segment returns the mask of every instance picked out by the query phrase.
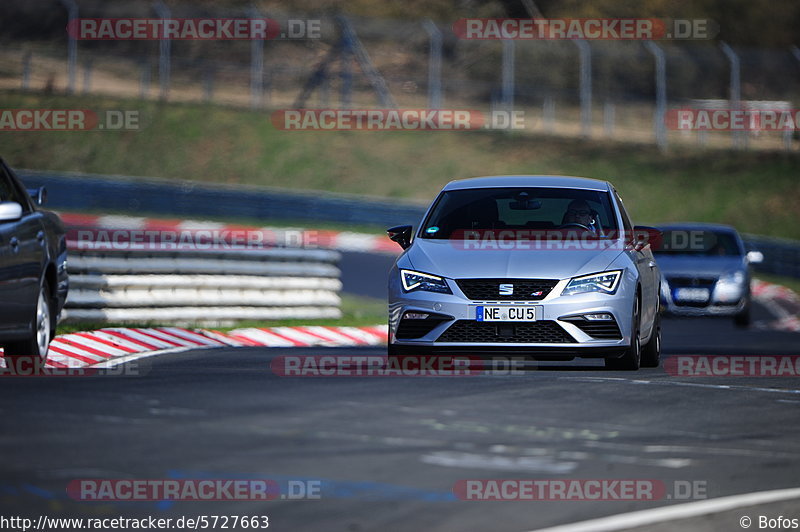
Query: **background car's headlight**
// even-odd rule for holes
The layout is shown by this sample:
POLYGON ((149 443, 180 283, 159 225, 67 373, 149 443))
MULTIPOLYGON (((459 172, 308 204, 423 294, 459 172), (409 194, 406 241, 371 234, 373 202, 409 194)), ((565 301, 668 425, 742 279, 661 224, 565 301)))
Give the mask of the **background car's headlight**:
POLYGON ((741 285, 745 282, 745 275, 743 271, 739 270, 737 271, 720 276, 718 283, 726 284, 741 285))
POLYGON ((598 292, 612 294, 616 291, 622 270, 615 270, 594 274, 572 278, 564 289, 561 295, 569 295, 592 292, 598 292))
POLYGON ((441 277, 424 273, 408 270, 400 270, 402 284, 404 291, 409 292, 416 290, 428 291, 442 293, 452 293, 445 280, 441 277))
POLYGON ((713 300, 720 303, 734 304, 741 299, 745 292, 746 275, 743 271, 740 270, 720 276, 714 288, 713 296, 713 300))

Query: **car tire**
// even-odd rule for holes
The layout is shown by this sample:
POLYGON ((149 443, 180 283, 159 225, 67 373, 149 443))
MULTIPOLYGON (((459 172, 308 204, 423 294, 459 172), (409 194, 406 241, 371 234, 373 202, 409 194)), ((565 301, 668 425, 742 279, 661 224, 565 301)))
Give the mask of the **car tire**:
POLYGON ((659 366, 660 362, 661 348, 661 318, 660 313, 656 313, 655 320, 653 326, 653 332, 649 341, 642 347, 641 358, 641 366, 654 368, 659 366))
POLYGON ((613 370, 617 370, 634 371, 638 370, 641 364, 641 358, 642 352, 640 336, 640 298, 637 294, 634 304, 632 324, 631 346, 627 348, 622 356, 618 358, 611 358, 605 359, 605 368, 613 370))
POLYGON ((52 304, 48 282, 44 282, 41 286, 38 298, 33 322, 34 328, 32 335, 28 338, 19 341, 7 342, 4 347, 4 356, 7 367, 15 371, 23 371, 28 372, 35 369, 44 367, 48 356, 49 344, 52 339, 54 330, 53 323, 52 304))
POLYGON ((734 316, 734 322, 735 326, 741 328, 745 328, 749 326, 751 322, 750 307, 749 302, 741 311, 734 316))

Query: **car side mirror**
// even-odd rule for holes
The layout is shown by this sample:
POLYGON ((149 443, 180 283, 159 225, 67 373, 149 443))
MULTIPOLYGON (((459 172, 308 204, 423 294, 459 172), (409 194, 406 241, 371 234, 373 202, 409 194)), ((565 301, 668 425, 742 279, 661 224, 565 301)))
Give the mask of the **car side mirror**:
POLYGON ((647 226, 635 226, 633 230, 633 234, 630 240, 633 250, 640 251, 649 245, 652 250, 660 249, 662 244, 663 234, 659 229, 647 226))
POLYGON ((763 262, 764 258, 763 253, 759 251, 755 250, 751 250, 746 253, 746 259, 748 263, 753 264, 758 264, 763 262))
POLYGON ((6 222, 19 220, 22 216, 23 211, 22 206, 18 203, 8 201, 10 202, 0 202, 0 222, 6 222))
POLYGON ((390 239, 400 245, 403 249, 407 249, 411 244, 412 226, 408 225, 400 225, 402 226, 397 226, 387 229, 387 233, 390 239))
POLYGON ((47 197, 47 193, 46 188, 44 186, 36 188, 27 189, 28 193, 31 197, 37 206, 44 206, 46 202, 47 197))

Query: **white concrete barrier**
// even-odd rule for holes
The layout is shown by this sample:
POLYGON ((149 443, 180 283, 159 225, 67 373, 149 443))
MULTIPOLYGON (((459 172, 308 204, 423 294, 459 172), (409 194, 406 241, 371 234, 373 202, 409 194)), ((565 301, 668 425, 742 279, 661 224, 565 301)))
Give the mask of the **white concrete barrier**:
POLYGON ((72 248, 68 256, 68 271, 70 275, 70 291, 62 318, 66 321, 83 322, 155 323, 222 325, 244 320, 337 318, 341 316, 339 253, 331 250, 282 249, 138 250, 120 250, 76 249, 72 248))

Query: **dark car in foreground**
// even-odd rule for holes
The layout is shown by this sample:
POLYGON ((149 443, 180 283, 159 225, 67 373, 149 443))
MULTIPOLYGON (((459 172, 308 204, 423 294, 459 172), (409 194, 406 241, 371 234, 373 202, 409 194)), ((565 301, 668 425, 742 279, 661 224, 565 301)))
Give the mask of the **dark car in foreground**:
POLYGON ((663 234, 661 246, 653 251, 662 273, 661 292, 662 307, 668 314, 690 316, 731 316, 738 326, 747 326, 750 322, 751 295, 750 290, 751 275, 749 265, 763 261, 763 255, 757 251, 747 252, 741 237, 733 227, 715 224, 683 223, 659 227, 663 234))
POLYGON ((57 321, 66 299, 68 288, 66 264, 66 238, 63 224, 56 214, 38 208, 44 201, 45 189, 26 190, 9 166, 0 158, 0 344, 3 348, 6 363, 31 363, 42 364, 46 361, 49 345, 56 329, 57 321))

